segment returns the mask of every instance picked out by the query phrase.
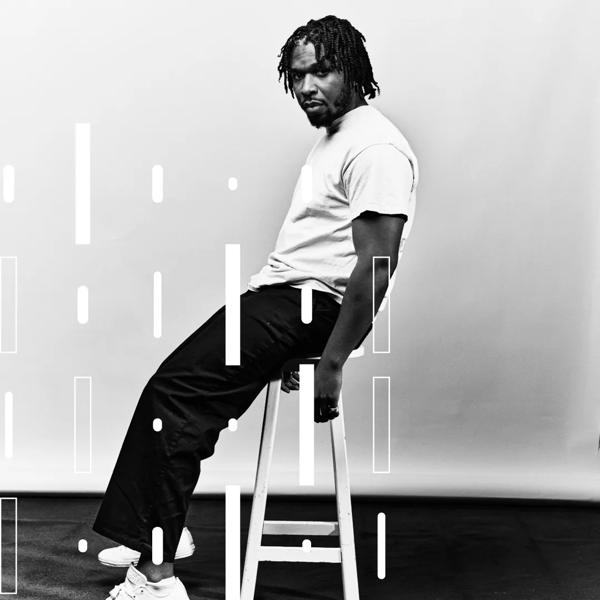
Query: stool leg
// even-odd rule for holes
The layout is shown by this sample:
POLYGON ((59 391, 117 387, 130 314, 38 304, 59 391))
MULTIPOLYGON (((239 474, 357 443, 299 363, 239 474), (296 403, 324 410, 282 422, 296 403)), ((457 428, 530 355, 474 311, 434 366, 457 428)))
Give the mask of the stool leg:
POLYGON ((255 484, 245 558, 241 592, 241 600, 253 600, 257 575, 259 556, 259 549, 261 545, 268 488, 268 484, 275 434, 279 402, 281 379, 277 378, 270 381, 267 387, 266 400, 255 484))
POLYGON ((342 559, 341 563, 343 584, 344 600, 359 600, 359 593, 356 563, 349 477, 346 447, 342 398, 340 393, 339 404, 339 416, 330 421, 337 508, 340 544, 342 559))

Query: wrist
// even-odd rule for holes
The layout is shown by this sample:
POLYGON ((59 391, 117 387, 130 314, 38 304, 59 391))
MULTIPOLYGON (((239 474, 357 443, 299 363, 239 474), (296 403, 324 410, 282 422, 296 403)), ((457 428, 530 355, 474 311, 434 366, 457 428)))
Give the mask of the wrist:
POLYGON ((319 361, 319 365, 318 365, 321 369, 325 369, 331 371, 338 371, 342 369, 344 362, 338 357, 329 356, 324 354, 319 361))

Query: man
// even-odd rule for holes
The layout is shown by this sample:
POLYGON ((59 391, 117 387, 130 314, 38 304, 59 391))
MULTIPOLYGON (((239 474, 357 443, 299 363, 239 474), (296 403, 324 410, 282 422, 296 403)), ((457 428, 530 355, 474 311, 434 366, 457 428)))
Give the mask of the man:
MULTIPOLYGON (((173 573, 173 560, 193 552, 191 537, 184 525, 186 511, 200 472, 200 461, 212 454, 220 431, 234 418, 240 418, 264 386, 270 374, 294 356, 319 353, 322 357, 315 371, 315 422, 325 422, 336 417, 344 364, 351 351, 360 344, 371 328, 373 311, 379 307, 388 287, 388 263, 372 257, 389 257, 389 270, 393 272, 412 224, 418 175, 416 158, 404 137, 389 120, 364 100, 379 93, 362 35, 347 21, 330 15, 297 28, 282 48, 278 70, 286 91, 291 91, 313 127, 326 129, 305 161, 310 177, 300 176, 292 202, 267 265, 250 279, 249 290, 241 296, 241 366, 225 366, 225 319, 223 307, 166 358, 143 390, 93 528, 124 545, 99 554, 105 564, 131 563, 125 581, 113 589, 110 597, 121 600, 138 597, 183 600, 189 598, 182 583, 173 573), (151 560, 151 533, 154 526, 163 528, 163 563, 155 566, 151 560), (304 324, 300 320, 301 287, 312 289, 312 323, 304 324), (153 419, 162 419, 162 431, 152 431, 153 419)), ((298 373, 287 374, 282 386, 285 391, 298 388, 298 373)))

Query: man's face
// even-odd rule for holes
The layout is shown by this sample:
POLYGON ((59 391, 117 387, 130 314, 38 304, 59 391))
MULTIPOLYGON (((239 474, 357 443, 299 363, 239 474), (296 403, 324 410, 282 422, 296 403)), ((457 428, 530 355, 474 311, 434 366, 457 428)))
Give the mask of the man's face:
POLYGON ((300 105, 305 112, 311 124, 316 127, 329 126, 336 118, 366 102, 357 95, 344 80, 343 73, 338 70, 332 70, 330 61, 324 58, 317 62, 314 45, 310 43, 306 44, 302 40, 296 44, 290 63, 294 93, 300 105))

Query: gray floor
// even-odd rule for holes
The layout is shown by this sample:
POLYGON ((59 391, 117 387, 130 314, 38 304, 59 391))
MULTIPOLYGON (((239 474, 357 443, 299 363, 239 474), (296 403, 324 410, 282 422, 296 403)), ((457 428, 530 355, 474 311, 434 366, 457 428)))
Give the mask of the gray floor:
MULTIPOLYGON (((353 498, 361 600, 542 600, 600 600, 600 506, 580 504, 530 504, 490 502, 374 499, 353 498), (376 573, 376 525, 378 511, 387 513, 387 578, 379 580, 376 573)), ((111 587, 123 579, 125 570, 104 568, 96 560, 96 553, 111 542, 92 532, 90 527, 101 498, 18 497, 18 599, 105 600, 111 587), (84 555, 76 548, 80 538, 88 541, 88 550, 84 555)), ((177 562, 177 574, 185 584, 192 600, 224 599, 224 497, 194 498, 187 520, 198 549, 192 558, 177 562)), ((283 564, 260 565, 256 600, 330 600, 343 598, 339 565, 283 564)), ((336 519, 333 500, 272 498, 268 508, 267 518, 336 519)), ((10 539, 10 521, 3 520, 3 592, 13 587, 11 568, 14 546, 10 539)), ((244 544, 249 516, 250 499, 242 499, 242 540, 244 544)), ((271 543, 301 542, 295 538, 281 539, 271 538, 271 543)))

